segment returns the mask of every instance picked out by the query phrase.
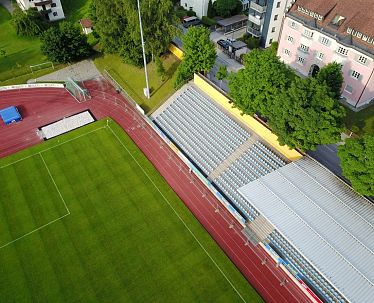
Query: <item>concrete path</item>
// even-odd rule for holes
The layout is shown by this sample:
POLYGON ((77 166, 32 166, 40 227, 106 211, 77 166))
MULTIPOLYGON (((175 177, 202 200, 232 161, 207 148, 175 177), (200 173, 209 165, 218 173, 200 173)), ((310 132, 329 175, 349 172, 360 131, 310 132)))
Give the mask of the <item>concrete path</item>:
POLYGON ((11 2, 11 0, 0 0, 0 5, 4 6, 9 12, 9 13, 13 14, 12 13, 14 10, 14 8, 11 2))
POLYGON ((65 81, 69 77, 70 77, 77 81, 83 81, 95 78, 99 76, 100 74, 99 70, 97 69, 92 60, 84 60, 57 71, 43 76, 36 79, 38 81, 65 81))

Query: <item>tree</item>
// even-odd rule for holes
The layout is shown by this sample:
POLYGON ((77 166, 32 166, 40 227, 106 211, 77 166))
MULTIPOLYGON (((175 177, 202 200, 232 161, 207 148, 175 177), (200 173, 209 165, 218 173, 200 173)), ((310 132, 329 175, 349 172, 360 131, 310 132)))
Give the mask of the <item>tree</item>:
POLYGON ((228 17, 234 14, 236 14, 242 11, 243 7, 243 5, 241 1, 237 0, 216 0, 213 5, 216 14, 222 17, 228 17))
POLYGON ((156 71, 162 82, 163 81, 165 80, 165 76, 166 74, 165 69, 161 60, 159 56, 157 56, 155 60, 156 67, 156 71))
POLYGON ((6 51, 4 49, 0 49, 0 57, 6 57, 6 51))
POLYGON ((130 5, 125 5, 123 0, 93 0, 90 9, 90 15, 94 22, 96 31, 100 38, 100 43, 104 51, 108 53, 119 53, 123 45, 129 40, 127 26, 128 26, 126 8, 130 5))
POLYGON ((70 22, 65 21, 58 24, 60 25, 49 28, 42 36, 41 39, 42 44, 41 49, 43 54, 47 55, 48 59, 52 61, 62 63, 69 63, 88 56, 91 54, 91 50, 90 46, 87 41, 87 37, 81 33, 79 28, 70 22))
POLYGON ((279 141, 282 145, 286 144, 292 148, 299 148, 302 150, 314 150, 318 144, 329 144, 339 142, 341 133, 344 129, 343 119, 345 115, 345 110, 337 101, 330 96, 329 88, 325 84, 321 84, 315 79, 310 77, 305 79, 295 78, 290 87, 286 90, 282 91, 275 95, 274 102, 269 110, 268 121, 271 128, 278 136, 279 141))
POLYGON ((25 11, 24 11, 16 5, 12 15, 12 23, 16 31, 17 35, 24 36, 35 36, 39 35, 45 31, 47 27, 46 21, 39 13, 36 8, 31 8, 25 11))
POLYGON ((267 117, 270 109, 273 105, 275 96, 280 92, 287 90, 290 85, 292 80, 295 76, 293 72, 282 62, 278 58, 270 48, 263 51, 256 49, 244 56, 244 64, 245 68, 236 73, 229 76, 230 80, 228 84, 231 96, 236 107, 243 111, 243 113, 252 115, 256 113, 261 113, 261 115, 267 117))
POLYGON ((194 73, 198 73, 201 72, 205 73, 209 71, 213 66, 215 62, 216 58, 216 52, 215 47, 213 43, 210 39, 210 32, 207 28, 203 27, 190 27, 187 32, 182 39, 184 48, 184 55, 183 60, 177 70, 177 77, 174 86, 179 87, 183 83, 188 81, 192 78, 194 73))
POLYGON ((338 100, 340 98, 343 81, 342 68, 340 64, 336 62, 333 62, 328 64, 322 68, 321 68, 316 77, 316 78, 320 83, 324 83, 330 88, 331 94, 332 97, 338 100))
POLYGON ((364 137, 357 139, 347 139, 344 145, 338 147, 338 154, 340 158, 343 175, 350 180, 354 189, 361 194, 369 196, 374 196, 374 136, 366 135, 364 137))
MULTIPOLYGON (((138 11, 136 1, 128 0, 93 0, 90 10, 90 15, 93 15, 93 20, 96 20, 95 29, 100 38, 100 41, 104 51, 110 53, 116 53, 120 54, 124 62, 140 66, 143 64, 141 43, 138 11)), ((172 1, 170 0, 143 0, 141 3, 141 12, 147 60, 154 58, 165 52, 170 42, 178 33, 178 20, 175 14, 172 1)))
POLYGON ((213 5, 212 0, 209 0, 208 5, 207 13, 207 17, 212 18, 215 16, 214 6, 213 5))
POLYGON ((226 79, 228 77, 228 73, 227 68, 225 65, 219 65, 218 68, 216 75, 216 77, 219 81, 220 79, 220 87, 221 89, 223 79, 226 79))
MULTIPOLYGON (((147 53, 153 58, 159 56, 166 51, 170 42, 179 32, 178 27, 179 21, 175 14, 173 4, 171 0, 143 0, 141 3, 141 10, 145 43, 147 53)), ((129 24, 130 28, 137 29, 138 34, 137 38, 140 39, 140 34, 138 25, 139 23, 138 19, 131 18, 129 24)))

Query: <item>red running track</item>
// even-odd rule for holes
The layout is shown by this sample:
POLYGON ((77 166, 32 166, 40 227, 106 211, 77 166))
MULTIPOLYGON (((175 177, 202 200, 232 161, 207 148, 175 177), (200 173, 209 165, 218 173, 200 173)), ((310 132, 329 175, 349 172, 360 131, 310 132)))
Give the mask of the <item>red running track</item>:
POLYGON ((119 124, 127 133, 153 164, 194 215, 219 245, 247 279, 256 289, 266 302, 286 303, 299 302, 312 302, 295 281, 290 278, 273 260, 261 246, 254 246, 246 241, 241 232, 242 227, 229 212, 216 198, 197 177, 190 174, 189 169, 179 157, 169 148, 152 128, 134 108, 107 83, 102 79, 84 83, 92 94, 92 100, 82 103, 77 102, 63 89, 29 89, 0 92, 0 108, 11 105, 19 106, 24 118, 23 122, 8 126, 0 125, 0 158, 42 141, 36 133, 36 128, 41 126, 86 109, 90 109, 97 119, 109 116, 119 124), (282 281, 288 281, 284 286, 282 281))

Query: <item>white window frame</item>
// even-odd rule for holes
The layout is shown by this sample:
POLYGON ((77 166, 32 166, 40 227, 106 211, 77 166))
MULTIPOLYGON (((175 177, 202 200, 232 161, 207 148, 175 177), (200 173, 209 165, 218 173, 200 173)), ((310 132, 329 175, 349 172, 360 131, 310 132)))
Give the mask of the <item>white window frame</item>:
POLYGON ((331 41, 327 38, 322 36, 320 40, 320 43, 326 46, 328 46, 328 45, 330 42, 331 41))
POLYGON ((292 36, 288 35, 287 40, 288 42, 293 44, 294 42, 294 38, 292 36))
POLYGON ((315 33, 310 30, 306 28, 305 28, 303 33, 303 37, 304 36, 311 39, 312 37, 313 39, 314 34, 315 33))
POLYGON ((297 58, 297 62, 298 64, 303 66, 305 63, 305 58, 301 56, 298 56, 297 58))
POLYGON ((300 47, 299 47, 301 51, 305 53, 309 53, 309 46, 308 46, 304 44, 300 44, 300 47))
POLYGON ((289 50, 285 48, 284 51, 283 51, 286 56, 290 57, 291 55, 291 54, 290 50, 289 50))
POLYGON ((318 52, 316 58, 321 61, 323 61, 325 54, 321 52, 318 52))
POLYGON ((337 50, 336 51, 337 53, 343 56, 347 56, 348 54, 348 49, 341 46, 338 46, 337 50))
POLYGON ((359 55, 358 59, 357 60, 358 62, 364 65, 366 65, 368 61, 368 58, 362 55, 359 55))
POLYGON ((359 80, 361 75, 360 73, 354 70, 351 70, 351 74, 350 76, 354 79, 359 80))

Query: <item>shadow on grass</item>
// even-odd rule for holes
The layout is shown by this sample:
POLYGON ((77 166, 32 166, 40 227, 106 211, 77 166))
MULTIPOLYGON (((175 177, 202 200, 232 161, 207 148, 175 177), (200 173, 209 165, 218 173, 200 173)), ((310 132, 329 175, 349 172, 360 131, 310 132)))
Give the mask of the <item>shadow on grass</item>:
POLYGON ((151 96, 152 96, 157 93, 157 91, 161 89, 169 80, 170 82, 172 78, 178 67, 180 63, 181 62, 174 62, 169 68, 166 72, 166 74, 167 78, 158 86, 156 90, 151 90, 151 96))

